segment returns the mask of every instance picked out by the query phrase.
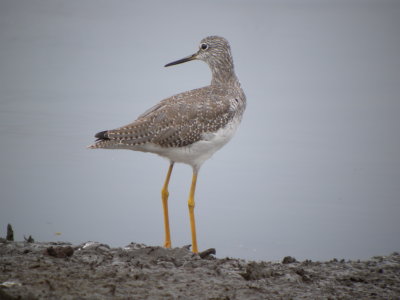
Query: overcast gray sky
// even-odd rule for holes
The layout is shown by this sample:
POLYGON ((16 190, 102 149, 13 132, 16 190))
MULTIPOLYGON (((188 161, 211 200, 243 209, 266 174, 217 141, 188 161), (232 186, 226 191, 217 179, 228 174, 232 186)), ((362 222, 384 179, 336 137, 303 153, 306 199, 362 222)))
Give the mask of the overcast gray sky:
MULTIPOLYGON (((168 161, 154 155, 120 150, 87 150, 96 132, 125 125, 158 101, 177 93, 209 84, 211 76, 207 66, 200 61, 169 68, 162 67, 167 63, 193 53, 201 39, 209 35, 221 35, 230 41, 237 73, 247 96, 248 104, 242 124, 233 140, 203 165, 199 177, 196 202, 197 229, 200 250, 216 247, 217 255, 269 260, 291 255, 299 259, 362 258, 400 251, 400 1, 240 1, 134 1, 0 0, 0 235, 4 237, 7 223, 13 224, 18 241, 29 235, 40 241, 62 240, 77 243, 92 240, 122 247, 132 241, 155 245, 163 244, 163 224, 160 191, 168 166, 168 161)), ((190 244, 190 236, 187 199, 191 177, 190 166, 177 165, 172 176, 170 190, 170 214, 173 246, 190 244)))

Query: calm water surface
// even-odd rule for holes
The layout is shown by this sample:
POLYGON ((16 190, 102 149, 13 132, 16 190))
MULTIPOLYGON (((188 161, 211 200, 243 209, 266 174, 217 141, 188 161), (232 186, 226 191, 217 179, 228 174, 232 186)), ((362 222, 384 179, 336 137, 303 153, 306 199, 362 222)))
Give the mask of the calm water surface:
MULTIPOLYGON (((216 247, 218 257, 230 256, 274 260, 290 254, 299 259, 362 258, 387 254, 400 249, 400 74, 399 3, 390 1, 304 2, 300 4, 288 1, 235 1, 231 3, 206 1, 200 7, 191 2, 176 10, 180 2, 166 4, 160 0, 153 3, 94 1, 82 2, 35 0, 33 1, 0 1, 0 227, 0 235, 4 237, 7 223, 13 224, 18 241, 29 235, 40 241, 66 240, 75 243, 93 240, 121 247, 133 241, 154 245, 163 245, 163 225, 160 191, 168 166, 168 161, 153 155, 126 151, 86 150, 96 132, 125 125, 158 101, 179 92, 208 84, 210 76, 207 66, 197 61, 165 70, 164 64, 195 52, 200 39, 211 34, 218 34, 230 39, 237 72, 248 98, 248 107, 242 124, 235 138, 202 167, 199 177, 196 210, 199 244, 201 249, 216 247)), ((190 243, 187 201, 192 169, 184 165, 176 165, 170 187, 170 213, 173 245, 182 246, 190 243)))

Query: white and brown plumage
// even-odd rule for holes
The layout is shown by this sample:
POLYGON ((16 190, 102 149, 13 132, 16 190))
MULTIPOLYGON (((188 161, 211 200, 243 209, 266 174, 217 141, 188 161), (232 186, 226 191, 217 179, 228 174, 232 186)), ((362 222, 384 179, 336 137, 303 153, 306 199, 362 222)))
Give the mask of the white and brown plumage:
POLYGON ((168 185, 174 163, 179 162, 191 165, 193 169, 192 183, 188 202, 192 236, 192 246, 193 252, 198 253, 194 215, 194 197, 198 172, 202 164, 231 139, 240 123, 246 104, 246 97, 235 74, 229 43, 226 39, 216 36, 211 36, 202 40, 198 51, 192 55, 166 65, 170 66, 196 59, 206 62, 212 71, 212 80, 209 86, 185 92, 163 100, 140 116, 132 123, 116 129, 99 132, 95 136, 98 140, 88 148, 123 149, 154 153, 169 159, 170 165, 162 191, 162 196, 164 211, 165 235, 165 247, 171 247, 171 243, 168 214, 168 185))

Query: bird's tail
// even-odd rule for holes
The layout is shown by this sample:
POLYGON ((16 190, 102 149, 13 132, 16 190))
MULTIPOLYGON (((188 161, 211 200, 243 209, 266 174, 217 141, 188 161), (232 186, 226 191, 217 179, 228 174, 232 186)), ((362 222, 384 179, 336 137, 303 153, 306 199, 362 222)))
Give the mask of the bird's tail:
POLYGON ((104 148, 105 144, 107 144, 107 140, 108 142, 110 139, 108 136, 108 131, 106 130, 107 131, 102 131, 95 134, 95 138, 97 138, 94 144, 88 146, 87 148, 92 149, 100 148, 104 148))

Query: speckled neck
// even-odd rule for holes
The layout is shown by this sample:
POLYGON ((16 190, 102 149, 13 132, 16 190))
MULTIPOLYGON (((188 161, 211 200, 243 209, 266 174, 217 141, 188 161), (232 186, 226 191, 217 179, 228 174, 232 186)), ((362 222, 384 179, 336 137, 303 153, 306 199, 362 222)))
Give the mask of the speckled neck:
POLYGON ((238 79, 235 73, 233 61, 229 52, 228 55, 224 55, 214 59, 208 63, 212 73, 212 78, 211 85, 238 85, 238 79))

